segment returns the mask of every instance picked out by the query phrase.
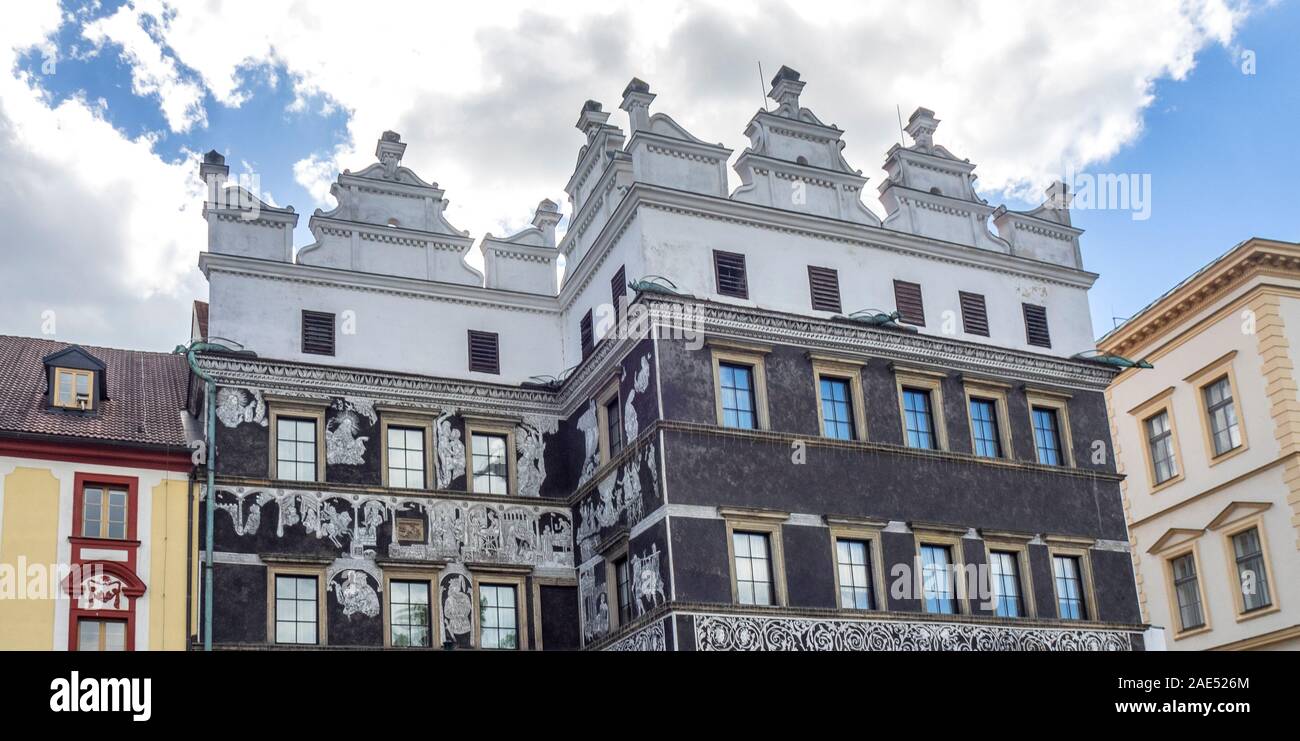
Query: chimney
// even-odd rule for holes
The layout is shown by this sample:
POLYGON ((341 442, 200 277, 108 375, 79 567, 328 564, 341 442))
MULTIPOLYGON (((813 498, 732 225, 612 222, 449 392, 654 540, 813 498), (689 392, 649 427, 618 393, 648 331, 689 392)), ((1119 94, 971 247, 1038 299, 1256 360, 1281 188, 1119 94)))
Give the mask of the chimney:
POLYGON ((649 106, 656 96, 650 92, 649 84, 634 76, 623 92, 623 98, 620 108, 628 113, 632 133, 649 128, 649 106))
POLYGON ((925 151, 933 150, 933 135, 940 121, 934 117, 934 112, 919 106, 910 116, 905 130, 919 148, 925 151))
POLYGON ((538 205, 531 224, 542 232, 546 246, 555 248, 556 242, 555 228, 562 216, 556 203, 548 199, 544 199, 538 205))
POLYGON ((215 150, 211 150, 203 155, 199 170, 200 179, 204 184, 205 202, 208 207, 222 207, 225 203, 225 185, 229 172, 229 168, 225 163, 225 157, 215 150))
POLYGON ((588 143, 592 142, 604 126, 610 114, 603 112, 602 104, 593 100, 589 100, 584 103, 578 122, 574 126, 586 134, 588 143))
POLYGON ((1070 206, 1074 194, 1070 193, 1068 185, 1061 181, 1055 181, 1045 190, 1046 198, 1043 207, 1054 214, 1059 222, 1067 226, 1071 225, 1070 206))
POLYGON ((767 96, 778 103, 777 115, 797 119, 800 109, 799 95, 806 84, 800 81, 800 73, 789 67, 783 65, 771 81, 772 87, 767 96))

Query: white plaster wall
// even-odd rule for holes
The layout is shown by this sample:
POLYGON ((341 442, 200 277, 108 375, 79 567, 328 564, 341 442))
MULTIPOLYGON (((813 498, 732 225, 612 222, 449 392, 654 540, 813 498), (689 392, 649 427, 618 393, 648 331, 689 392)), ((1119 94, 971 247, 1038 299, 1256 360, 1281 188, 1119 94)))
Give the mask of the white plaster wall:
POLYGON ((717 196, 725 196, 725 174, 718 165, 687 158, 649 151, 645 142, 638 142, 632 151, 636 181, 658 184, 677 189, 717 196))
POLYGON ((1086 291, 977 267, 957 265, 925 257, 642 207, 637 217, 643 235, 647 272, 667 276, 685 292, 720 302, 828 317, 829 313, 812 311, 807 276, 807 265, 835 268, 839 273, 843 313, 870 308, 888 312, 895 310, 894 278, 921 284, 926 314, 924 333, 1066 357, 1095 346, 1086 291), (745 253, 750 297, 747 301, 717 295, 712 256, 713 249, 745 253), (958 298, 959 289, 985 295, 991 336, 968 335, 962 331, 958 298), (1021 302, 1046 304, 1053 348, 1048 349, 1027 345, 1021 302), (1040 290, 1045 291, 1045 301, 1040 300, 1040 290))
MULTIPOLYGON (((604 336, 600 331, 599 307, 612 304, 611 280, 620 267, 624 267, 626 280, 634 281, 656 271, 648 269, 641 248, 641 226, 639 217, 616 241, 591 277, 563 310, 561 332, 564 355, 563 369, 581 363, 581 343, 580 320, 588 309, 592 310, 594 341, 599 342, 604 336)), ((630 288, 624 293, 629 302, 636 296, 630 288)), ((609 327, 608 331, 616 331, 617 327, 609 327)))
POLYGON ((557 314, 518 310, 331 285, 283 281, 231 274, 214 270, 210 274, 210 334, 234 340, 263 357, 318 364, 394 371, 516 385, 535 375, 554 375, 564 368, 557 314), (336 329, 336 356, 301 354, 301 310, 334 312, 341 323, 336 329), (468 372, 467 332, 472 329, 499 333, 501 375, 468 372), (355 316, 355 334, 344 334, 345 311, 355 316))

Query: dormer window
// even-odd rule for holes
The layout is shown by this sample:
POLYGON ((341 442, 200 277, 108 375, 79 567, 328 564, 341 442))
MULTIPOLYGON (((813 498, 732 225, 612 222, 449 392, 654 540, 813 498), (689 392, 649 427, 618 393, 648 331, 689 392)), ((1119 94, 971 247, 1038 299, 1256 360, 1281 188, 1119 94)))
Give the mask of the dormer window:
POLYGON ((93 371, 62 368, 54 369, 55 381, 53 404, 58 407, 88 411, 94 408, 93 390, 95 385, 93 371))

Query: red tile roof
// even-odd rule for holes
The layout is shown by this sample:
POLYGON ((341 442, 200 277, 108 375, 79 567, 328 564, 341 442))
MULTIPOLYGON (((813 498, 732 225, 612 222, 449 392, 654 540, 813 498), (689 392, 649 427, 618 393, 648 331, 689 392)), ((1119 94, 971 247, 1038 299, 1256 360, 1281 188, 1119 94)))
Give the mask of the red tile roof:
POLYGON ((71 346, 68 342, 0 335, 0 437, 12 435, 34 435, 147 446, 184 446, 186 442, 182 420, 189 371, 184 357, 170 354, 85 346, 81 347, 106 365, 109 400, 97 401, 98 407, 94 414, 73 413, 48 408, 45 396, 47 383, 43 358, 71 346))

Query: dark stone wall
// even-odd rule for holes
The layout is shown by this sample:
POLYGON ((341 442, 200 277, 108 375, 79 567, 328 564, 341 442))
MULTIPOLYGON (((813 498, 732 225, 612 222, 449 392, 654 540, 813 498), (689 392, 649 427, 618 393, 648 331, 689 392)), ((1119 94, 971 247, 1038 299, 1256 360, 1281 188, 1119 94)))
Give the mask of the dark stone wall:
POLYGON ((267 638, 267 579, 265 566, 215 563, 213 570, 213 643, 265 643, 267 638))
POLYGON ((672 517, 670 527, 672 538, 673 563, 677 600, 687 602, 713 602, 730 603, 732 599, 725 522, 720 519, 699 519, 672 517))
POLYGON ((911 533, 881 532, 881 548, 884 561, 882 568, 886 582, 884 589, 889 609, 896 611, 921 611, 921 600, 917 598, 914 583, 913 569, 916 562, 916 549, 914 537, 911 533), (909 582, 897 582, 901 578, 912 580, 909 582), (905 566, 906 570, 900 570, 898 566, 905 566))
POLYGON ((835 575, 831 544, 830 531, 823 527, 784 525, 782 529, 782 540, 787 589, 788 605, 795 607, 834 608, 837 604, 835 589, 835 575))
POLYGON ((1027 549, 1038 618, 1049 619, 1058 617, 1058 612, 1055 594, 1052 567, 1048 548, 1043 545, 1030 545, 1027 549))
POLYGON ((540 585, 539 589, 541 609, 542 650, 577 650, 580 646, 578 600, 577 588, 572 586, 540 585))
POLYGON ((1095 610, 1098 618, 1104 621, 1142 623, 1133 574, 1130 554, 1118 551, 1103 551, 1093 549, 1091 553, 1091 560, 1096 597, 1098 604, 1095 610))
POLYGON ((215 465, 217 474, 250 478, 267 478, 269 473, 269 427, 263 427, 255 423, 243 423, 234 428, 230 428, 218 421, 216 425, 216 436, 215 465))

